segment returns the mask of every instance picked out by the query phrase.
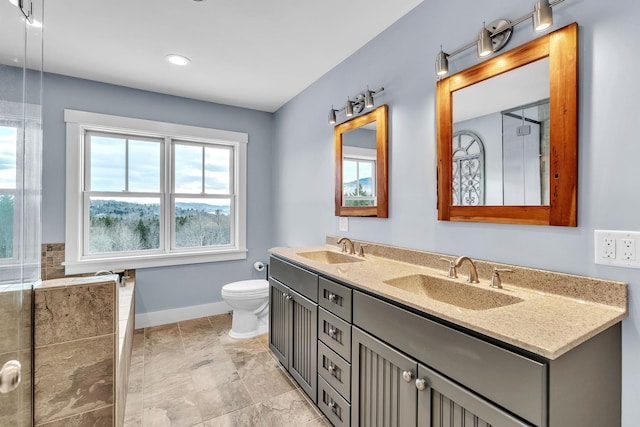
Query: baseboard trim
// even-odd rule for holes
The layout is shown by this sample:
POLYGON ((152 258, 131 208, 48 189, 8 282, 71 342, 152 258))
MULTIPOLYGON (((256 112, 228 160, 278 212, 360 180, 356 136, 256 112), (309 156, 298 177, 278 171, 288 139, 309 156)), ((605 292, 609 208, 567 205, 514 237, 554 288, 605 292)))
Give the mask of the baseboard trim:
POLYGON ((219 301, 221 302, 184 307, 173 309, 137 314, 135 317, 135 329, 137 329, 161 325, 203 317, 216 315, 230 312, 231 308, 225 301, 219 301))

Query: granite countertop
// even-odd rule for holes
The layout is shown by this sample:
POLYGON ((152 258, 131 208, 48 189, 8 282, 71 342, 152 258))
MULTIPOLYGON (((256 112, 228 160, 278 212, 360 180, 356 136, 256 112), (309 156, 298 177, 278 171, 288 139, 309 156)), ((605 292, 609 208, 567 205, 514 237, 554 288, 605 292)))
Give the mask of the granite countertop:
POLYGON ((316 271, 321 274, 360 289, 380 295, 404 305, 550 359, 554 359, 627 317, 627 286, 623 283, 528 269, 531 280, 531 286, 525 281, 516 285, 505 283, 506 278, 503 274, 503 289, 490 289, 487 278, 481 277, 481 284, 466 283, 466 266, 460 268, 458 279, 448 279, 444 270, 368 254, 362 262, 330 264, 309 259, 297 254, 302 252, 323 251, 340 252, 336 246, 328 245, 298 248, 278 247, 270 249, 271 254, 316 271), (500 307, 481 310, 468 309, 438 301, 427 296, 410 292, 383 283, 388 280, 415 274, 423 274, 457 282, 466 286, 485 289, 524 300, 517 303, 500 307), (552 293, 555 286, 560 294, 552 293), (540 283, 541 280, 556 283, 540 283), (588 284, 580 286, 586 280, 588 284))

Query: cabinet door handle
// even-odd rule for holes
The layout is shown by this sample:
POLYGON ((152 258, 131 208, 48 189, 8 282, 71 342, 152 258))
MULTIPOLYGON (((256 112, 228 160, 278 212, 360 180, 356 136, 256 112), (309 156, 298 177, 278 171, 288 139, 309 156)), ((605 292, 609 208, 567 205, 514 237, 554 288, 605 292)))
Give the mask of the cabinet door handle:
POLYGON ((423 378, 420 378, 415 380, 415 384, 416 388, 420 391, 424 391, 428 386, 427 380, 423 378))
POLYGON ((403 371, 402 376, 405 382, 409 383, 413 380, 414 376, 413 372, 410 370, 406 371, 403 371))
POLYGON ((290 294, 284 294, 284 298, 287 300, 290 300, 294 297, 290 294))

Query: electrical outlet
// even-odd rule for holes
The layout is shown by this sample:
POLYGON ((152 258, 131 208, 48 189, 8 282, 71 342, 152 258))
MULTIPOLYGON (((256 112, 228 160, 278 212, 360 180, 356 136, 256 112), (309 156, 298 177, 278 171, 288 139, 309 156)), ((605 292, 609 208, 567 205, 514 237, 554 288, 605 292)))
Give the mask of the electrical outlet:
POLYGON ((622 259, 630 261, 635 260, 636 256, 635 243, 635 239, 629 238, 624 238, 620 240, 622 251, 622 259))
POLYGON ((348 232, 348 226, 349 222, 348 221, 348 217, 339 217, 339 231, 348 232))
POLYGON ((640 261, 636 254, 636 242, 640 237, 640 232, 605 230, 595 230, 594 235, 595 263, 606 265, 640 269, 640 261))
POLYGON ((603 248, 602 255, 604 258, 615 259, 616 257, 616 242, 614 238, 610 236, 608 236, 603 238, 603 248))

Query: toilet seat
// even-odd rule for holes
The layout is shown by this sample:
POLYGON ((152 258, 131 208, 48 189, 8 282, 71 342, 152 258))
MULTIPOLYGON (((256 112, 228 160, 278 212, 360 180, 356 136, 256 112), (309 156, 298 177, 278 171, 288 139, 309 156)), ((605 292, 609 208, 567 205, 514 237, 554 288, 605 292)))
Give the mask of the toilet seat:
POLYGON ((234 298, 248 298, 265 297, 269 295, 269 286, 268 281, 261 279, 249 280, 233 282, 223 286, 222 291, 223 297, 228 296, 234 298))

